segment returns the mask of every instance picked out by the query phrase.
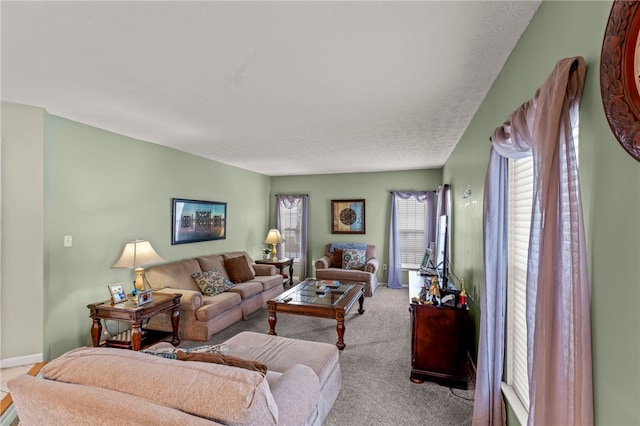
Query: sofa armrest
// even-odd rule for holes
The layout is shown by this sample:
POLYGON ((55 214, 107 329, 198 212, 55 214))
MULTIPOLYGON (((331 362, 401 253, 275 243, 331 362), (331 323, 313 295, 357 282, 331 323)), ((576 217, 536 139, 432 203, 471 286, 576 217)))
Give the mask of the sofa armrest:
POLYGON ((375 274, 379 266, 379 261, 377 258, 374 258, 367 260, 363 267, 363 271, 373 273, 375 274))
POLYGON ((315 263, 315 269, 328 269, 331 263, 331 259, 327 256, 323 256, 322 258, 316 260, 315 263))
POLYGON ((154 290, 154 292, 169 294, 173 294, 177 293, 182 295, 180 302, 180 309, 187 311, 194 311, 203 306, 203 302, 202 293, 196 291, 179 289, 166 288, 158 290, 154 290))
POLYGON ((280 378, 270 389, 278 408, 278 424, 287 425, 305 425, 315 410, 320 396, 320 386, 318 377, 310 367, 300 364, 295 364, 284 372, 280 378), (295 403, 291 403, 291 395, 296 394, 295 403))
POLYGON ((277 268, 275 266, 267 264, 255 264, 255 263, 252 265, 255 271, 257 277, 258 276, 273 276, 277 274, 278 272, 277 268))

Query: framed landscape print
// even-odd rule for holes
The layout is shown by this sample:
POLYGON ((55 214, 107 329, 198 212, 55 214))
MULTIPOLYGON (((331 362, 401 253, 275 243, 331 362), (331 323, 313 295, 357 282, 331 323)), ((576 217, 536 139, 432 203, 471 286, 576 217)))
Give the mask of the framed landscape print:
POLYGON ((354 200, 332 200, 332 234, 365 234, 365 199, 356 199, 354 200))
POLYGON ((172 198, 172 245, 198 242, 222 239, 226 239, 226 216, 227 204, 224 202, 193 200, 172 198))

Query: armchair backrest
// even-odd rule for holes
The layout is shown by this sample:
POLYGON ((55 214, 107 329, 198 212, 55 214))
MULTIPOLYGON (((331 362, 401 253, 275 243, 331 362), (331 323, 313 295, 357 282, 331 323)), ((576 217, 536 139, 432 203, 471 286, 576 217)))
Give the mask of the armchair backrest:
MULTIPOLYGON (((377 253, 376 246, 367 244, 366 252, 365 255, 367 260, 377 257, 377 253)), ((330 250, 332 243, 330 243, 325 246, 325 256, 330 257, 328 258, 332 260, 332 263, 334 258, 334 253, 331 253, 330 250)), ((340 264, 341 263, 342 259, 339 259, 340 264)))

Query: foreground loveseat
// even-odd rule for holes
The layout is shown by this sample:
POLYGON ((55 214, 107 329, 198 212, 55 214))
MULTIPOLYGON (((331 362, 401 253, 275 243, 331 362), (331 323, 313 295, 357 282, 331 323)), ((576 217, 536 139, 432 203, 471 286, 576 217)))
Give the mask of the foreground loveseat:
POLYGON ((205 362, 167 359, 145 353, 105 347, 75 349, 48 363, 41 371, 43 377, 34 377, 24 374, 8 382, 8 386, 22 426, 39 425, 207 425, 215 424, 234 425, 321 425, 337 398, 341 385, 340 367, 337 348, 333 345, 243 331, 226 342, 229 355, 247 360, 254 360, 267 366, 267 374, 242 368, 205 362))
POLYGON ((324 280, 336 280, 351 283, 363 283, 365 287, 364 291, 365 297, 371 297, 378 285, 377 272, 379 264, 375 245, 343 243, 332 243, 326 245, 323 257, 315 261, 315 274, 317 279, 324 280), (355 250, 361 253, 358 255, 346 257, 347 250, 355 250))
MULTIPOLYGON (((263 307, 268 300, 284 292, 283 276, 277 273, 277 269, 272 265, 254 263, 252 258, 244 250, 198 257, 151 267, 145 270, 145 280, 154 291, 182 294, 180 305, 179 339, 205 341, 212 335, 237 322, 263 307), (212 295, 205 295, 194 279, 194 274, 202 274, 214 270, 223 278, 233 281, 233 286, 220 293, 212 295)), ((171 313, 157 315, 148 321, 147 329, 172 332, 171 313)))

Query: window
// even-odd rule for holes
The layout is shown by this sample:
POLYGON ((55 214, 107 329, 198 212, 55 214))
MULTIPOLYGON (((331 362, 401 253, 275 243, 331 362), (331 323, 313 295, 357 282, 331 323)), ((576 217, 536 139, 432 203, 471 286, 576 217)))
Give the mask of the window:
POLYGON ((281 257, 292 258, 297 262, 299 262, 301 255, 301 235, 302 213, 302 202, 294 203, 288 208, 281 206, 279 213, 281 230, 285 239, 284 248, 284 252, 280 255, 281 257))
MULTIPOLYGON (((505 379, 507 386, 505 393, 520 422, 525 425, 529 404, 529 386, 527 366, 526 283, 531 221, 531 215, 533 204, 533 157, 528 157, 523 159, 509 160, 509 210, 508 249, 507 320, 505 354, 505 379), (516 396, 521 405, 520 407, 510 395, 516 396)), ((573 127, 573 134, 576 157, 578 157, 578 123, 573 127)))
POLYGON ((529 388, 527 368, 527 337, 526 314, 526 281, 533 192, 533 157, 529 157, 517 160, 509 160, 509 196, 508 283, 506 346, 506 361, 505 365, 506 383, 511 386, 526 411, 529 405, 529 388))
POLYGON ((424 255, 425 245, 425 202, 420 202, 414 197, 407 199, 397 199, 397 214, 402 268, 418 268, 422 261, 424 255))

